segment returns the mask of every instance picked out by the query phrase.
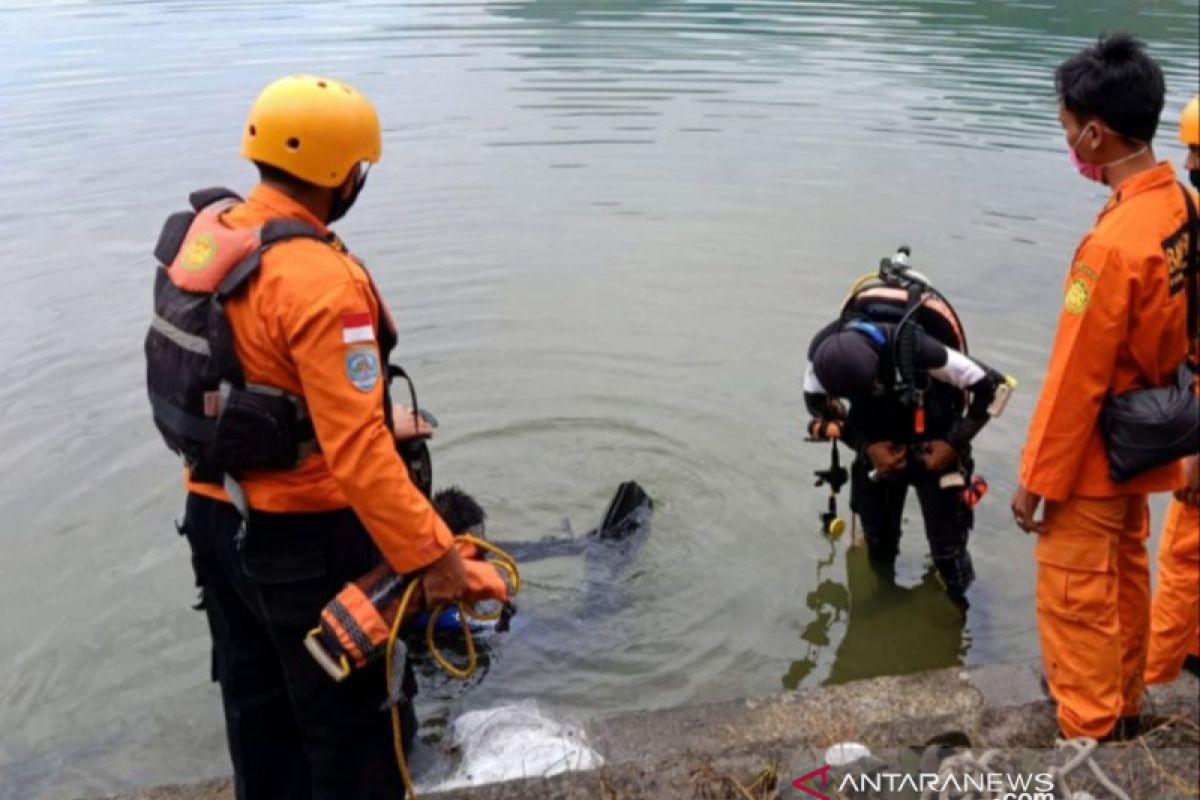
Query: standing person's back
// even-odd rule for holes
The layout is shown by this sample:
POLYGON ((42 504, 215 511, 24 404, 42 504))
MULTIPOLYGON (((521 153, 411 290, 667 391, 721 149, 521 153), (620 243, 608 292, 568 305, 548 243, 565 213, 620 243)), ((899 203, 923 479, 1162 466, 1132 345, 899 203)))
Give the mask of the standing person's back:
POLYGON ((188 494, 180 532, 186 535, 213 643, 212 675, 221 688, 237 800, 395 800, 407 791, 397 755, 415 735, 414 680, 407 668, 397 688, 381 659, 335 684, 306 650, 303 641, 326 605, 344 586, 386 561, 396 572, 421 573, 423 597, 433 605, 463 598, 468 585, 464 566, 450 532, 406 470, 393 439, 387 358, 396 342, 396 327, 363 266, 328 228, 352 207, 382 149, 379 119, 367 98, 343 83, 310 75, 275 80, 257 96, 243 131, 242 154, 257 166, 261 180, 245 201, 227 190, 198 191, 190 197, 194 211, 171 215, 158 239, 154 315, 146 340, 148 388, 155 421, 168 445, 185 458, 188 494))
POLYGON ((1067 735, 1100 738, 1134 729, 1140 707, 1149 618, 1148 523, 1147 493, 1172 490, 1182 482, 1178 464, 1167 464, 1119 484, 1112 479, 1098 423, 1106 396, 1171 383, 1187 351, 1183 242, 1187 230, 1188 210, 1170 163, 1157 163, 1150 148, 1165 98, 1162 71, 1133 38, 1115 35, 1064 61, 1056 73, 1060 119, 1073 160, 1082 176, 1112 185, 1114 191, 1076 252, 1065 279, 1063 303, 1049 365, 1022 456, 1019 490, 1012 503, 1015 520, 1026 532, 1037 532, 1037 616, 1047 683, 1058 705, 1059 725, 1067 735), (1033 519, 1042 499, 1047 501, 1044 521, 1033 519))

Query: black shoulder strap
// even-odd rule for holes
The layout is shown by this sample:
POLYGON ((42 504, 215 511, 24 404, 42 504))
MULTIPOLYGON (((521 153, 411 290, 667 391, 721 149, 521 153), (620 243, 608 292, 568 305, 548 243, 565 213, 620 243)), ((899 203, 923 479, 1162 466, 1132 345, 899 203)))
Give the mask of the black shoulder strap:
POLYGON ((1197 315, 1197 283, 1200 278, 1200 259, 1198 259, 1198 239, 1200 239, 1200 220, 1190 191, 1183 184, 1179 183, 1188 212, 1188 243, 1187 265, 1184 272, 1187 301, 1187 325, 1189 352, 1194 365, 1200 355, 1197 351, 1198 324, 1197 315))
POLYGON ((189 196, 189 201, 193 208, 197 212, 210 205, 224 199, 233 199, 241 201, 242 197, 231 190, 221 187, 210 187, 192 192, 189 196))
POLYGON ((908 298, 904 314, 894 331, 893 338, 894 365, 904 383, 907 387, 904 399, 907 404, 916 406, 917 394, 915 390, 917 386, 916 351, 916 325, 913 317, 922 300, 922 288, 917 282, 911 282, 906 288, 908 298))
POLYGON ((263 227, 261 233, 261 245, 264 249, 274 244, 288 239, 299 238, 309 238, 324 242, 326 238, 314 227, 299 220, 281 218, 268 221, 263 227))
POLYGON ((325 243, 325 237, 314 227, 299 220, 285 219, 276 219, 266 222, 260 230, 260 245, 234 266, 217 287, 216 295, 219 302, 223 302, 238 292, 260 267, 262 253, 269 247, 284 241, 297 238, 311 238, 325 243))
POLYGON ((164 224, 154 249, 154 255, 160 265, 168 266, 173 263, 195 217, 195 213, 190 211, 181 211, 170 215, 164 224))

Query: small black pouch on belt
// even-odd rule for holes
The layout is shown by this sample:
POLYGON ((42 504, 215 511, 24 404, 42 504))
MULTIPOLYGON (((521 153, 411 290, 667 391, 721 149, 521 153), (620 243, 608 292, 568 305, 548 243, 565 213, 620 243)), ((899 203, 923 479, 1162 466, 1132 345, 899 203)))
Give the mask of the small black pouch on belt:
POLYGON ((311 421, 298 418, 296 406, 288 397, 234 387, 228 391, 217 419, 215 440, 212 445, 212 460, 227 470, 285 470, 295 468, 303 456, 302 444, 313 439, 311 421))

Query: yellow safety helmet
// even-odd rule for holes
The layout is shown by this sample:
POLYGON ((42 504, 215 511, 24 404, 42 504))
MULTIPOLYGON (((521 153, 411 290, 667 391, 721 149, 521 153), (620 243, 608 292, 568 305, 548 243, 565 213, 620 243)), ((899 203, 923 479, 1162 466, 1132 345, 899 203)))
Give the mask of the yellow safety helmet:
POLYGON ((362 162, 376 163, 382 154, 381 130, 377 113, 369 100, 354 88, 340 81, 316 76, 299 75, 282 78, 268 85, 257 97, 251 109, 243 132, 241 154, 250 160, 270 165, 309 183, 330 188, 340 186, 354 167, 362 162))
POLYGON ((1184 108, 1180 118, 1179 131, 1179 138, 1182 143, 1189 146, 1200 146, 1200 95, 1195 95, 1184 108))

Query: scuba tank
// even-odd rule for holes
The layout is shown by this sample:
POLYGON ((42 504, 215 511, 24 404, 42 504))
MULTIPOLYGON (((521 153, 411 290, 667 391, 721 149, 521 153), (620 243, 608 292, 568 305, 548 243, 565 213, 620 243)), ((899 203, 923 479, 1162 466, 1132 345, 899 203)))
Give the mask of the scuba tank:
MULTIPOLYGON (((949 300, 934 287, 930 279, 910 266, 911 248, 901 244, 893 256, 881 259, 878 271, 860 277, 851 287, 841 309, 841 320, 848 326, 863 322, 895 325, 890 357, 891 373, 887 376, 890 386, 913 412, 913 431, 918 435, 925 434, 926 393, 931 385, 927 375, 922 381, 915 367, 916 338, 918 329, 950 348, 967 355, 969 350, 964 327, 949 300)), ((961 393, 961 402, 965 406, 968 394, 961 393)))
POLYGON ((948 347, 969 355, 968 344, 964 327, 949 300, 934 287, 930 279, 910 266, 911 247, 902 244, 893 256, 881 259, 878 270, 860 277, 853 283, 841 308, 841 318, 847 322, 856 318, 864 318, 875 323, 892 323, 902 330, 910 324, 915 324, 948 347))

